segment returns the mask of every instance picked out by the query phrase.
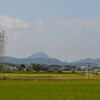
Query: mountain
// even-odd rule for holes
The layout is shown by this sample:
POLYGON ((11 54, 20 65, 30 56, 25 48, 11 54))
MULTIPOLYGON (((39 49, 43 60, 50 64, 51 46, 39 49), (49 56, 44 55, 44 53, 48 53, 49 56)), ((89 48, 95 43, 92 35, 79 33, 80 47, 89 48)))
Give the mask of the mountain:
POLYGON ((33 63, 40 64, 55 65, 59 65, 64 66, 69 64, 64 62, 63 62, 57 59, 51 58, 47 59, 49 58, 36 57, 38 58, 16 58, 10 57, 6 57, 5 60, 5 62, 15 64, 29 64, 33 63))
POLYGON ((90 58, 85 58, 87 59, 84 59, 72 62, 73 63, 93 63, 94 60, 90 58))
POLYGON ((39 52, 34 54, 33 54, 28 57, 29 58, 49 58, 47 59, 51 58, 46 54, 43 52, 39 52))
POLYGON ((70 63, 64 62, 61 61, 57 59, 51 58, 46 54, 42 52, 38 52, 38 53, 33 54, 27 58, 18 58, 10 57, 6 57, 5 61, 8 63, 17 64, 27 64, 36 63, 40 64, 55 65, 64 65, 62 66, 70 65, 74 65, 80 67, 82 65, 86 65, 86 63, 91 63, 92 66, 100 66, 100 59, 96 59, 88 58, 76 61, 70 63))
POLYGON ((81 66, 82 65, 86 65, 86 63, 89 63, 93 66, 100 66, 100 59, 97 59, 87 58, 85 59, 84 59, 72 62, 73 63, 69 63, 72 65, 81 66))

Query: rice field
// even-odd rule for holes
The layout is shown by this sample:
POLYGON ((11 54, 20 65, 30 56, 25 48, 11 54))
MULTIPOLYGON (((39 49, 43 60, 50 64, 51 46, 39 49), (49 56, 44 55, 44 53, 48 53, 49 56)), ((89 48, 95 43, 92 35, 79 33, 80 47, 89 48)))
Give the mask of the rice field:
POLYGON ((88 81, 80 82, 73 82, 69 81, 65 82, 31 82, 27 81, 29 82, 21 81, 9 81, 11 82, 6 81, 2 81, 1 83, 0 81, 0 100, 100 100, 100 82, 86 82, 88 81))
MULTIPOLYGON (((10 80, 17 79, 15 80, 20 79, 29 79, 27 80, 31 79, 29 80, 34 79, 57 79, 55 80, 59 79, 57 80, 63 79, 61 80, 66 79, 86 79, 86 75, 80 74, 7 74, 1 73, 0 75, 0 79, 1 81, 4 77, 5 75, 7 78, 8 79, 12 79, 10 80)), ((90 79, 100 79, 100 75, 98 75, 94 74, 94 75, 91 76, 90 74, 88 77, 90 79)))

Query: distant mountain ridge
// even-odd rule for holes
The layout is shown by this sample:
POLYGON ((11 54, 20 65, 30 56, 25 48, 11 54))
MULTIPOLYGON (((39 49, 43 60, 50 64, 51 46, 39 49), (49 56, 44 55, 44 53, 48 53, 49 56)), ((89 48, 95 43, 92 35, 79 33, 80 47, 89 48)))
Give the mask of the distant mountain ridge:
POLYGON ((47 59, 49 58, 45 58, 39 57, 41 58, 37 57, 39 58, 16 58, 10 57, 6 57, 5 60, 7 63, 18 64, 29 64, 33 63, 40 64, 55 65, 59 65, 64 66, 68 65, 68 63, 63 62, 57 59, 51 58, 47 59))
POLYGON ((81 60, 75 61, 71 63, 70 64, 79 66, 84 65, 87 63, 91 63, 91 65, 96 66, 100 66, 100 59, 98 59, 86 58, 87 59, 83 59, 81 60))
POLYGON ((42 52, 38 52, 38 53, 33 54, 27 58, 18 58, 10 57, 6 57, 5 62, 16 64, 27 64, 36 63, 40 64, 55 65, 60 65, 64 66, 69 65, 74 65, 80 67, 82 65, 86 65, 86 63, 91 63, 92 66, 100 66, 100 59, 96 59, 88 58, 76 61, 70 63, 64 62, 61 61, 57 59, 51 58, 46 54, 42 52))

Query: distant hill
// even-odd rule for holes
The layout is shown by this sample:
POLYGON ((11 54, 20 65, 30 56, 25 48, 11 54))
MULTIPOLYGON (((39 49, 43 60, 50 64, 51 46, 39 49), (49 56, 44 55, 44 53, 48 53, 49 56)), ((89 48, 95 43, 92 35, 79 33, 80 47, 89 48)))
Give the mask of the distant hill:
POLYGON ((49 58, 47 59, 51 58, 46 54, 43 52, 40 52, 33 54, 28 57, 29 58, 42 58, 40 57, 45 58, 49 58))
POLYGON ((93 63, 94 61, 94 60, 90 58, 85 58, 87 59, 84 59, 72 62, 73 63, 93 63))
POLYGON ((70 63, 64 62, 61 61, 57 59, 51 58, 46 54, 42 52, 38 52, 38 53, 33 54, 27 58, 18 58, 10 57, 6 57, 5 61, 8 63, 17 64, 27 64, 36 63, 40 64, 55 65, 64 65, 62 66, 71 65, 75 65, 79 67, 82 65, 86 65, 86 63, 91 63, 92 66, 100 66, 100 59, 94 59, 88 58, 76 61, 70 63))
POLYGON ((39 57, 35 58, 16 58, 10 57, 6 57, 5 61, 8 63, 19 64, 29 64, 33 63, 40 64, 55 65, 63 65, 63 66, 68 65, 68 63, 63 62, 59 60, 53 58, 49 58, 48 60, 48 58, 44 58, 40 57, 39 59, 39 57))
POLYGON ((78 66, 85 65, 87 63, 91 63, 92 66, 100 66, 100 59, 96 59, 86 58, 87 59, 78 60, 80 61, 75 61, 69 64, 78 66))

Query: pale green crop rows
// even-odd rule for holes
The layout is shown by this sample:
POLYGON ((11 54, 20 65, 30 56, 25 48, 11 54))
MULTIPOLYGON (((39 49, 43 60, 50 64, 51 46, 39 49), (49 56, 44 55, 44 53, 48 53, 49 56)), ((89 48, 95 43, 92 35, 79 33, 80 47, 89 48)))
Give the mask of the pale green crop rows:
MULTIPOLYGON (((19 79, 17 78, 21 79, 25 78, 23 79, 27 78, 25 79, 29 78, 27 79, 31 78, 29 79, 36 78, 58 78, 62 79, 67 78, 86 78, 86 76, 81 74, 7 74, 7 78, 14 79, 19 79)), ((93 75, 92 79, 93 78, 100 78, 100 75, 93 75)), ((5 75, 6 74, 0 74, 0 78, 3 78, 5 75)), ((91 78, 91 76, 88 77, 91 78)))

